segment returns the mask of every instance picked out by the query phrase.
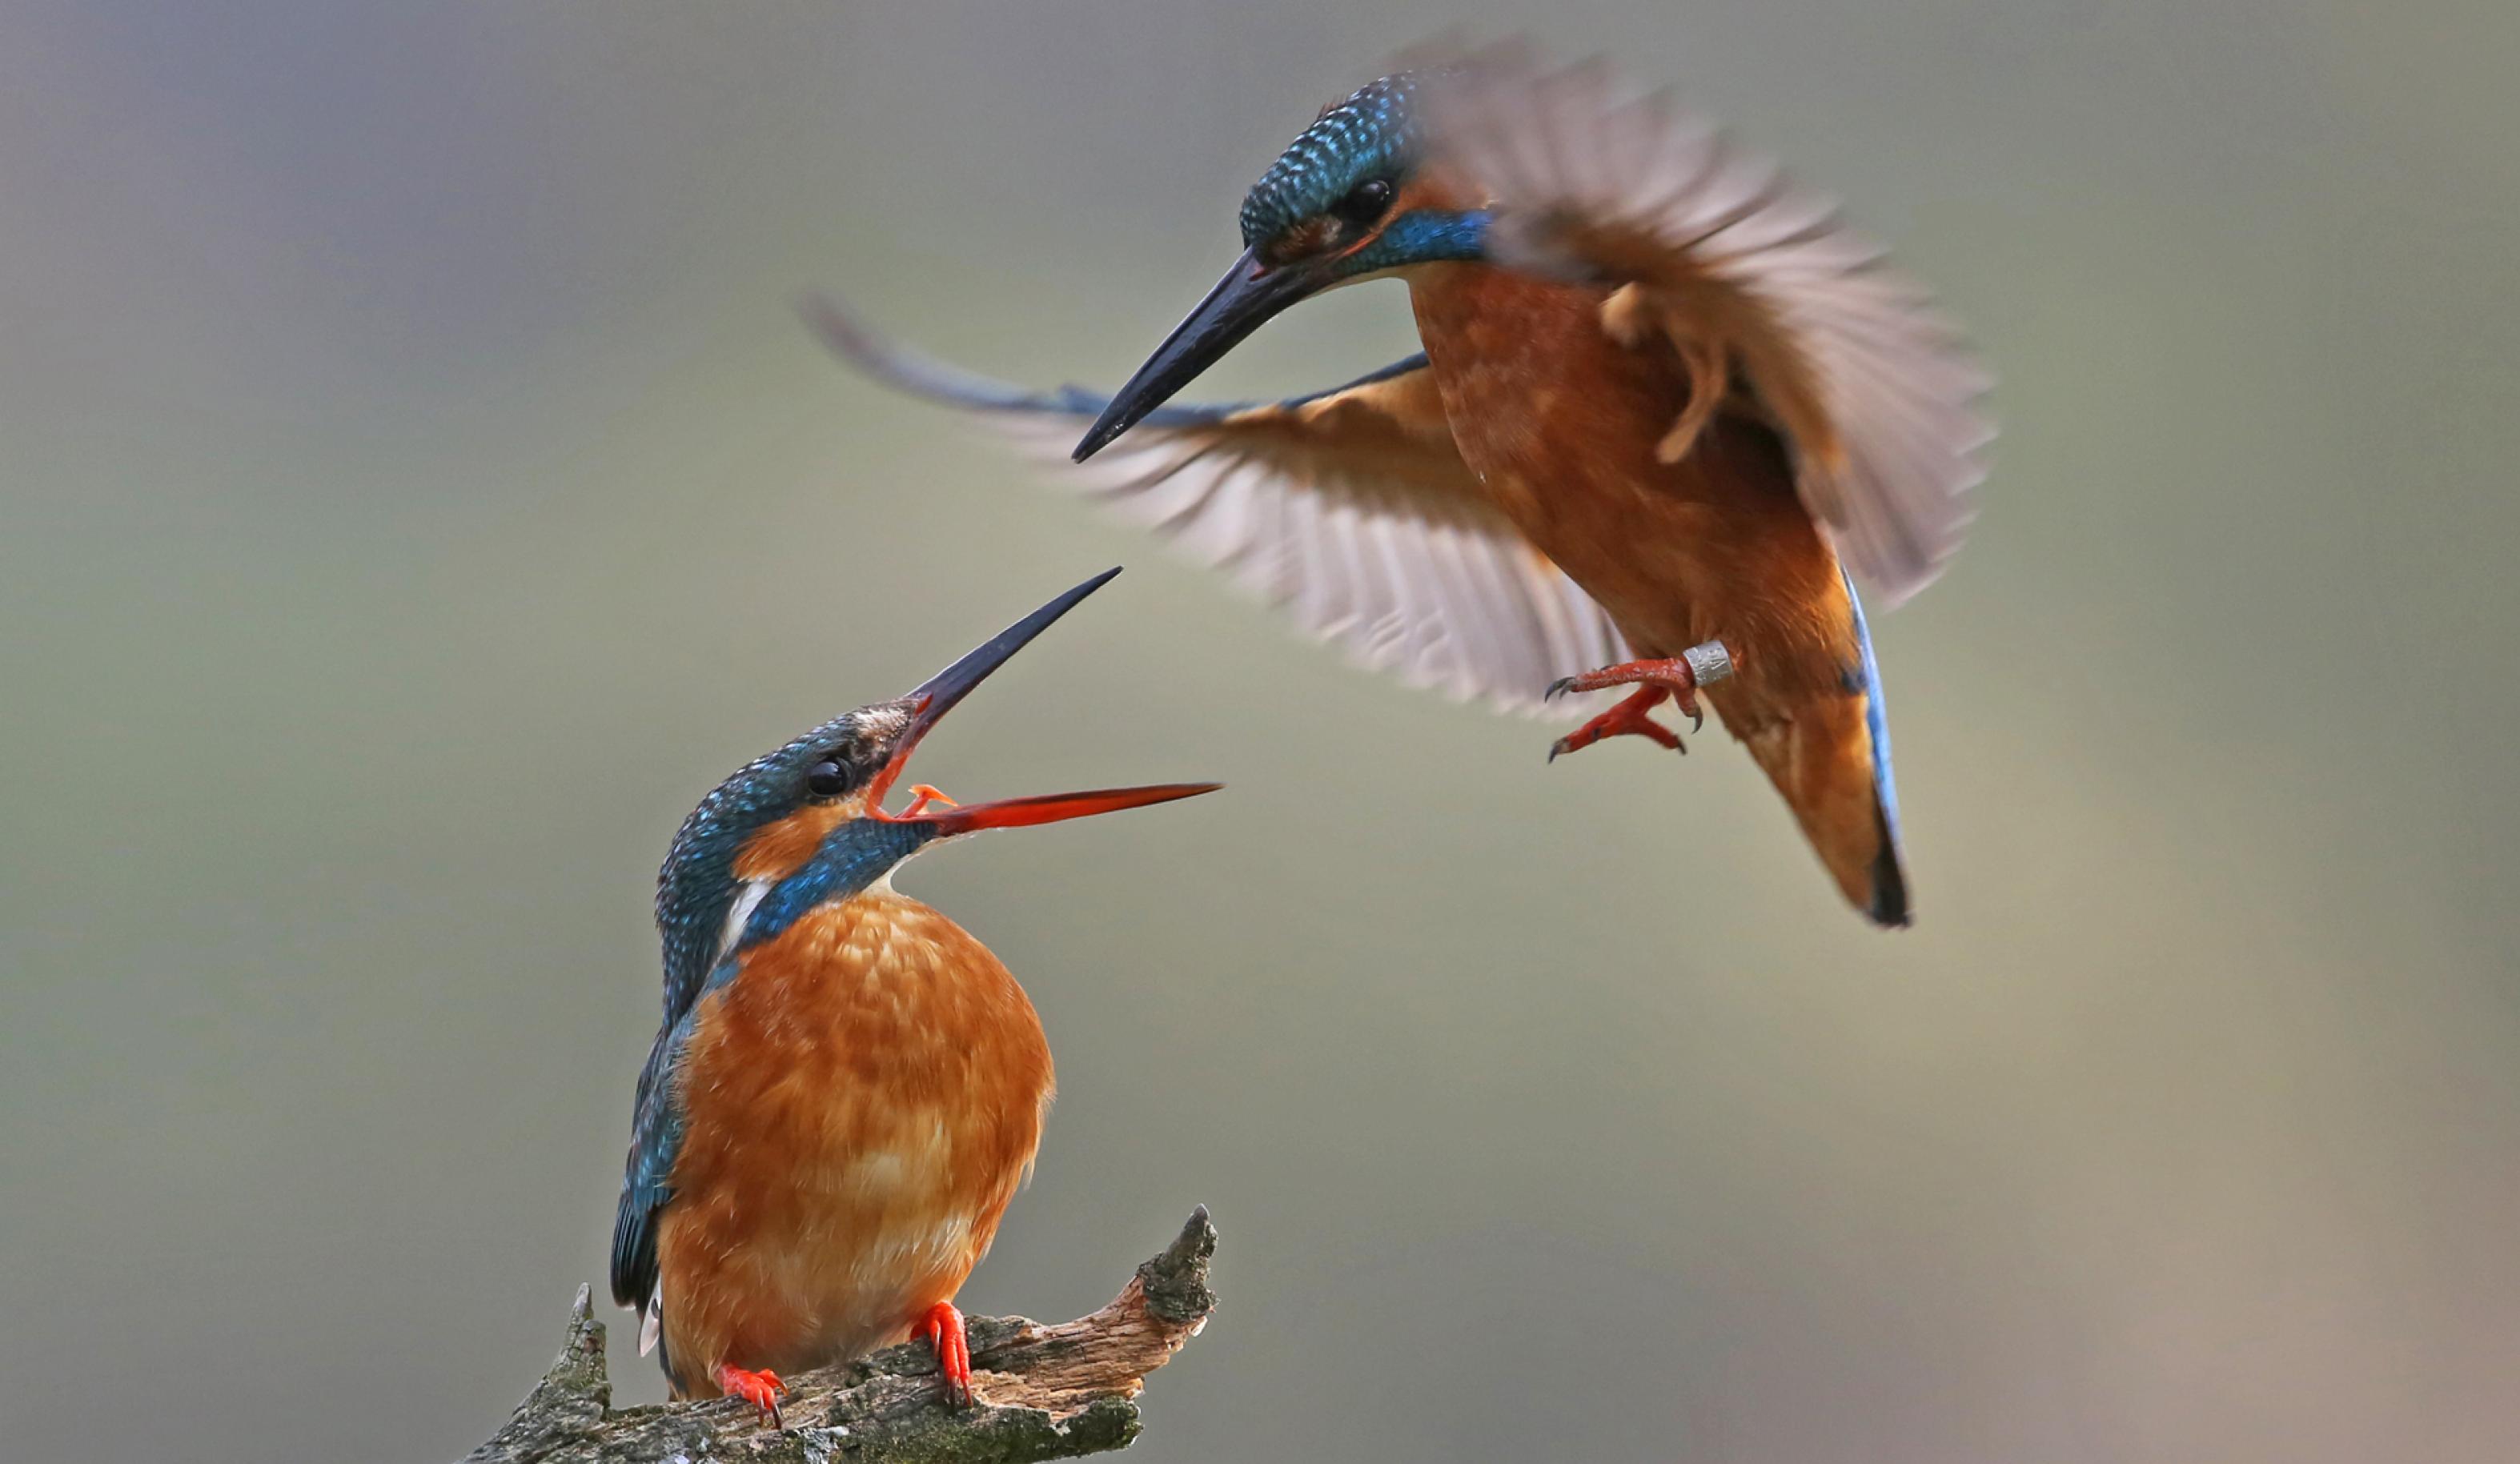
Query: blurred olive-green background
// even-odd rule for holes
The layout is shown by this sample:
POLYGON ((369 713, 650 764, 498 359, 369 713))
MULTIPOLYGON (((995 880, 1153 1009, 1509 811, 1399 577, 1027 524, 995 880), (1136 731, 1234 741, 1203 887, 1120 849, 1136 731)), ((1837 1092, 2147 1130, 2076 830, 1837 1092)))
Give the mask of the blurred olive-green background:
MULTIPOLYGON (((1942 584, 1880 623, 1921 924, 1883 936, 1843 909, 1748 761, 1714 732, 1688 762, 1622 744, 1545 768, 1546 725, 1496 719, 1350 671, 1208 576, 1036 483, 998 444, 837 371, 789 309, 819 284, 948 357, 1028 381, 1116 381, 1234 254, 1238 194, 1314 111, 1450 20, 1532 23, 1507 7, 1060 0, 922 4, 338 6, 9 0, 0 20, 0 1447, 10 1459, 447 1459, 484 1438, 551 1356, 576 1284, 601 1277, 634 1079, 657 1016, 650 880, 677 821, 724 772, 827 715, 900 689, 1047 595, 1113 561, 1132 569, 959 714, 920 771, 963 794, 1215 776, 1221 797, 944 852, 905 878, 1001 952, 1040 1004, 1063 1077, 1038 1172, 965 1303, 1061 1317, 1095 1307, 1203 1200, 1225 1230, 1218 1321, 1150 1390, 1147 1460, 2496 1461, 2520 1452, 2520 499, 2518 19, 2503 0, 2371 7, 2331 0, 1820 0, 1549 6, 1557 50, 1608 49, 1839 194, 1969 326, 2001 376, 2002 439, 1974 539, 1942 584)), ((1386 285, 1290 314, 1199 388, 1230 396, 1340 380, 1409 348, 1404 292, 1386 285)), ((661 1394, 615 1326, 620 1397, 661 1394)))

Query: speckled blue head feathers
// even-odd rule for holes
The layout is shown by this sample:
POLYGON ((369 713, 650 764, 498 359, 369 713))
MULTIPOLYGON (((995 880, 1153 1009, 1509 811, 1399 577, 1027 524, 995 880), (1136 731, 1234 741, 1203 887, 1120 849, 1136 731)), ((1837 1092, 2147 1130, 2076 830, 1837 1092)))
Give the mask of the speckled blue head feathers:
POLYGON ((1418 138, 1411 105, 1419 73, 1406 71, 1375 80, 1326 111, 1288 146, 1246 195, 1239 213, 1240 232, 1246 246, 1258 247, 1300 221, 1324 213, 1359 184, 1373 178, 1395 178, 1408 169, 1418 138))
POLYGON ((906 702, 878 703, 835 718, 743 766, 711 790, 683 821, 659 872, 654 909, 663 948, 667 1006, 686 1000, 720 954, 722 931, 738 888, 733 868, 739 852, 755 833, 831 795, 828 787, 862 788, 875 775, 911 718, 906 702))

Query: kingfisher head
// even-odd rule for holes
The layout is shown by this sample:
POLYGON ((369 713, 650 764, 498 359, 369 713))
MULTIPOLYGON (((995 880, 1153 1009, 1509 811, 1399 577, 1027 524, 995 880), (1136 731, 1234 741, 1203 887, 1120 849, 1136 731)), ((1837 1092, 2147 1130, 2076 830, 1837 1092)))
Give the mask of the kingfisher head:
POLYGON ((1238 215, 1245 250, 1220 282, 1117 393, 1075 450, 1078 462, 1090 456, 1168 399, 1269 319, 1299 300, 1332 288, 1418 264, 1481 258, 1488 214, 1445 198, 1420 176, 1421 131, 1415 104, 1427 72, 1404 71, 1374 81, 1327 111, 1288 146, 1246 194, 1238 215))
POLYGON ((1179 799, 1214 790, 1214 783, 1166 784, 1027 797, 958 806, 923 787, 902 812, 886 812, 882 804, 922 738, 985 678, 1079 601, 1119 573, 1116 567, 1067 591, 967 654, 906 695, 847 712, 746 765, 712 790, 683 823, 660 872, 657 905, 669 994, 686 983, 694 987, 722 954, 769 937, 811 909, 872 887, 907 858, 939 839, 979 830, 1043 823, 1179 799))

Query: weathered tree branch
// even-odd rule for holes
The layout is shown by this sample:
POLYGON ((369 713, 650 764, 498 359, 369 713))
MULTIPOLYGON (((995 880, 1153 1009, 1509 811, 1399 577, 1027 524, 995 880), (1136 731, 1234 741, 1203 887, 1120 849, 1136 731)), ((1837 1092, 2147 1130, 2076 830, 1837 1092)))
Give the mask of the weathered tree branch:
POLYGON ((1135 1400, 1147 1376, 1202 1328, 1216 1302, 1206 1278, 1217 1236, 1202 1206, 1165 1252, 1144 1264, 1112 1302, 1087 1317, 1050 1326, 1019 1318, 969 1318, 975 1403, 964 1410, 943 1403, 932 1352, 921 1341, 890 1348, 858 1362, 789 1378, 782 1430, 775 1430, 748 1404, 730 1398, 612 1410, 603 1325, 593 1317, 587 1288, 578 1291, 566 1343, 549 1370, 498 1434, 469 1456, 465 1464, 656 1464, 725 1460, 825 1464, 1020 1464, 1122 1448, 1141 1429, 1135 1400))

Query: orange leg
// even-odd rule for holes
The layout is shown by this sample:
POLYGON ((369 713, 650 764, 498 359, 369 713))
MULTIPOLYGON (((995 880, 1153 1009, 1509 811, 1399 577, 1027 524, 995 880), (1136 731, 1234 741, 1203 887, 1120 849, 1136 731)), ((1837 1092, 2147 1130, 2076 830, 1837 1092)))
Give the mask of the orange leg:
POLYGON ((963 1314, 949 1302, 939 1302, 925 1313, 920 1324, 920 1331, 929 1342, 936 1354, 948 1403, 955 1406, 968 1406, 972 1402, 970 1354, 963 1314))
POLYGON ((721 1364, 714 1373, 715 1381, 726 1396, 743 1398, 768 1415, 773 1428, 784 1428, 777 1401, 779 1395, 785 1391, 785 1384, 771 1371, 751 1371, 721 1364))
POLYGON ((1677 733, 1649 718, 1648 711, 1672 695, 1670 688, 1649 684, 1552 744, 1548 760, 1553 762, 1558 756, 1587 747, 1604 738, 1622 734, 1639 734, 1685 755, 1687 748, 1677 733))
MULTIPOLYGON (((1559 679, 1545 691, 1545 700, 1570 692, 1598 690, 1613 687, 1634 685, 1664 689, 1692 721, 1692 732, 1702 728, 1703 717, 1695 696, 1696 688, 1729 679, 1733 673, 1733 660, 1722 641, 1711 641, 1688 648, 1680 657, 1632 661, 1559 679)), ((1599 734, 1638 730, 1633 727, 1621 725, 1599 734)), ((1630 704, 1624 703, 1597 723, 1618 715, 1630 704)), ((1643 707, 1637 707, 1634 717, 1641 718, 1643 707)))

